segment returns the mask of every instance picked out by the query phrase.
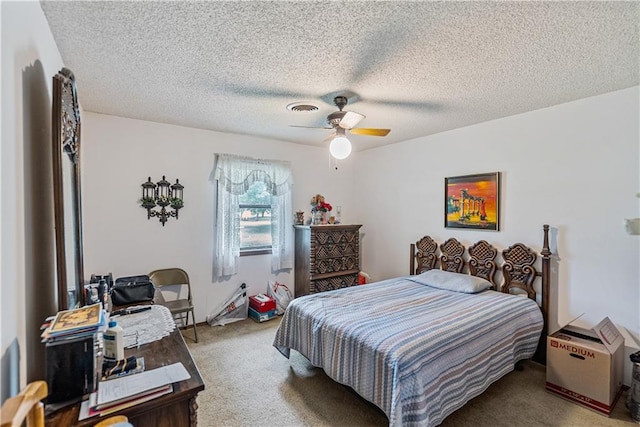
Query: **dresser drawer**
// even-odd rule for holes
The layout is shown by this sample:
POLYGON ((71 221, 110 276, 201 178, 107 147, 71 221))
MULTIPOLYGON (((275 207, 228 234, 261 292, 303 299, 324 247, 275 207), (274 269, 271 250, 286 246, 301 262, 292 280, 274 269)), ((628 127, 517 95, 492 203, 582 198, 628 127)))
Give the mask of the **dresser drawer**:
POLYGON ((358 273, 352 274, 323 279, 312 281, 310 283, 310 291, 311 293, 327 291, 357 285, 357 281, 358 273))
POLYGON ((357 255, 353 254, 349 256, 341 256, 334 258, 316 258, 312 263, 312 268, 313 274, 323 274, 344 271, 353 270, 359 268, 357 255))
POLYGON ((329 257, 334 257, 346 255, 358 255, 358 245, 354 242, 349 242, 347 243, 336 243, 338 244, 330 243, 315 246, 315 257, 318 259, 329 257))
POLYGON ((357 245, 359 241, 359 233, 358 229, 348 230, 331 229, 331 227, 327 227, 327 229, 315 230, 312 237, 312 246, 314 243, 320 246, 329 245, 347 245, 345 244, 357 245))

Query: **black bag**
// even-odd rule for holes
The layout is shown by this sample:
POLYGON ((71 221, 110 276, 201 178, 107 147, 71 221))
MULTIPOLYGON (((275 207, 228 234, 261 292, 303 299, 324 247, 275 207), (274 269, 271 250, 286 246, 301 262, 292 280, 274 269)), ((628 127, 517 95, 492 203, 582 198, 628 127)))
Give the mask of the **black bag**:
POLYGON ((153 301, 155 292, 155 287, 147 275, 140 275, 136 276, 117 278, 110 292, 112 304, 116 306, 130 305, 136 303, 153 301))

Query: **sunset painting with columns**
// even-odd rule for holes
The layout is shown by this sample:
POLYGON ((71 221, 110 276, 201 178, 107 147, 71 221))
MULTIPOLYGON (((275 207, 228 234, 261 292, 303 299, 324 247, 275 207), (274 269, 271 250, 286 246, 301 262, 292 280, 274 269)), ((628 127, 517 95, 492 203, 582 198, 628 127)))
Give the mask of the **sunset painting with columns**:
POLYGON ((489 230, 499 230, 499 205, 500 183, 500 173, 491 173, 445 178, 445 227, 452 228, 469 228, 489 230))

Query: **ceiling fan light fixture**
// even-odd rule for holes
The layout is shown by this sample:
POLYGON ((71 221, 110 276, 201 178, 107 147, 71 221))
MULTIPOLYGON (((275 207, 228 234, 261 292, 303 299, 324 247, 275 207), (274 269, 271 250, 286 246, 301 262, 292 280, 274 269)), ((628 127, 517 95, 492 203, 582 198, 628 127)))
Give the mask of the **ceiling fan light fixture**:
POLYGON ((346 137, 342 135, 337 135, 331 142, 329 148, 331 155, 335 158, 339 160, 345 159, 351 154, 352 148, 350 141, 346 137))

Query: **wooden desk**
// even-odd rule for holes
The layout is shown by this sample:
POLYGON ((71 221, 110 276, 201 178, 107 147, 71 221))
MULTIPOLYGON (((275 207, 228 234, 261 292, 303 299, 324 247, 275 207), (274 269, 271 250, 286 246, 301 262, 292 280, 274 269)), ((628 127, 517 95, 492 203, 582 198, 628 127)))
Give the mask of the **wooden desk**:
MULTIPOLYGON (((110 415, 122 414, 127 416, 130 422, 137 427, 184 427, 197 425, 197 407, 196 398, 198 393, 204 389, 204 382, 179 330, 176 328, 170 335, 158 341, 132 349, 125 349, 125 356, 143 356, 145 360, 145 366, 147 370, 172 364, 181 361, 191 376, 190 379, 172 384, 174 392, 110 415)), ((93 417, 78 422, 79 403, 54 412, 46 417, 46 425, 53 427, 80 426, 91 426, 100 421, 104 417, 93 417)))

